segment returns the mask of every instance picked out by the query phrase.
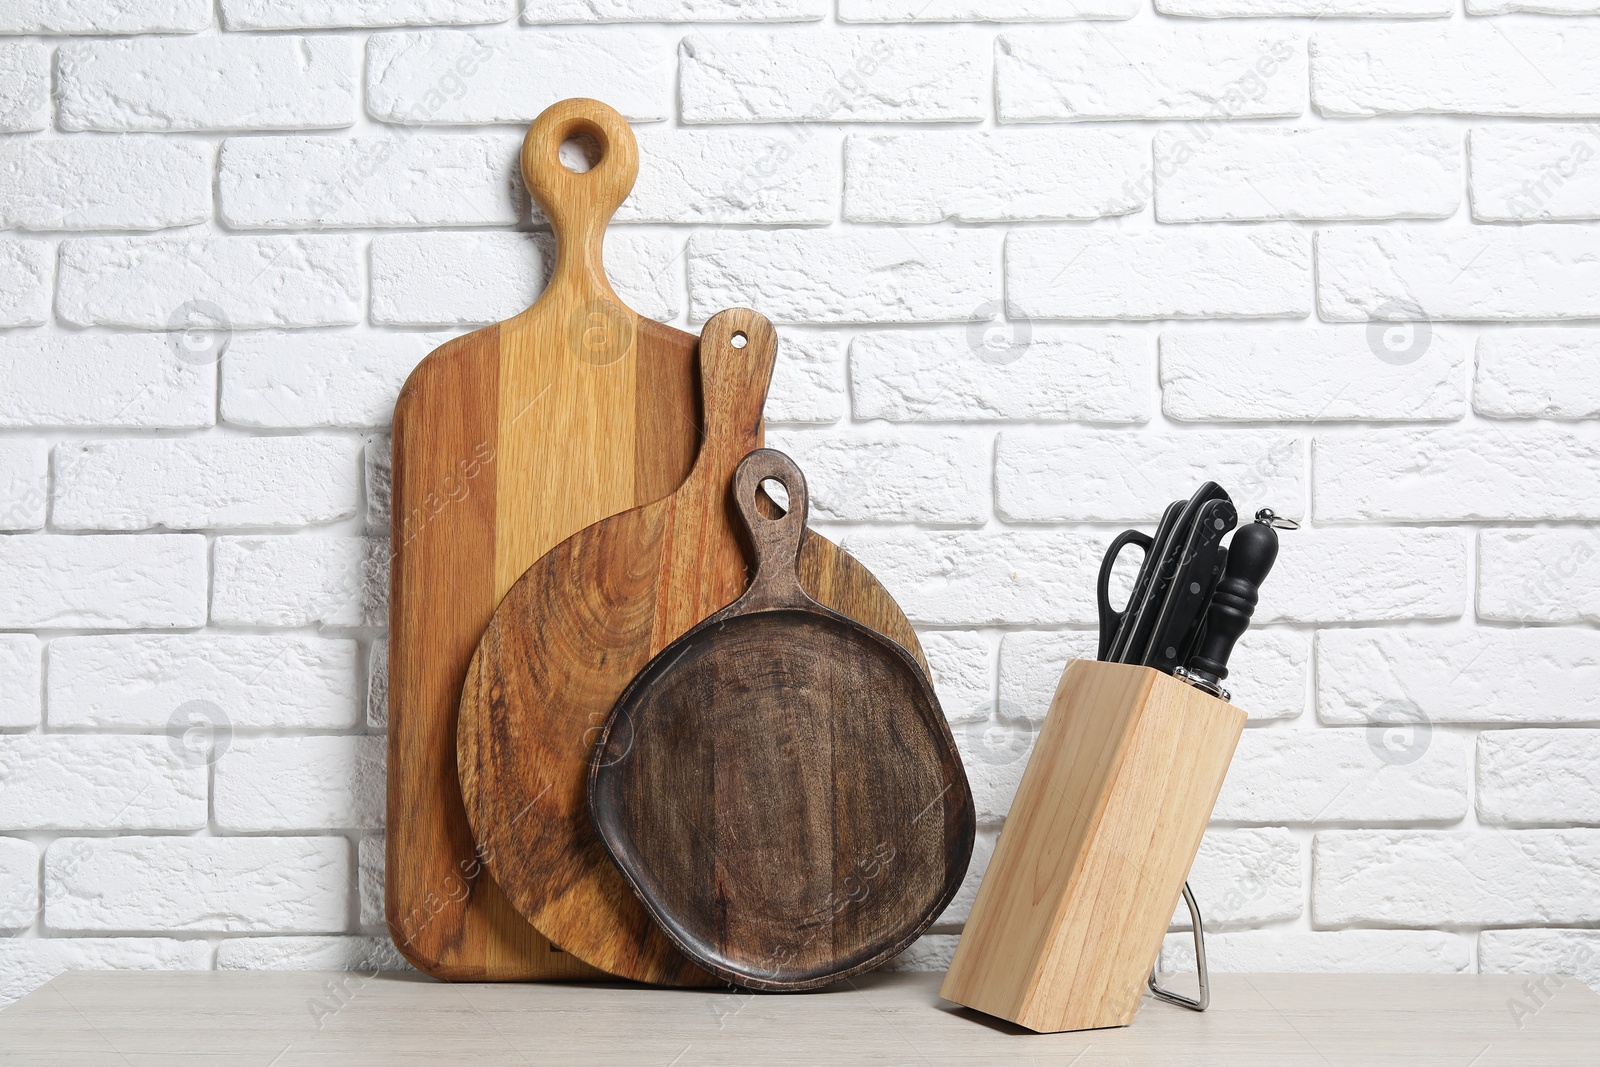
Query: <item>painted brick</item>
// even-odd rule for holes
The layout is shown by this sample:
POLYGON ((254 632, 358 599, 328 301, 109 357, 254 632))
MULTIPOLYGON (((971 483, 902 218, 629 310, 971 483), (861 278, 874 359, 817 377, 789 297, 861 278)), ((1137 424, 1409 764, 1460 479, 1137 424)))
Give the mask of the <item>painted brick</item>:
MULTIPOLYGON (((489 233, 428 233, 384 235, 372 239, 372 321, 394 325, 483 325, 511 317, 532 304, 545 283, 547 264, 554 263, 554 251, 547 236, 493 231, 489 233)), ((646 318, 671 321, 682 312, 682 238, 670 235, 613 228, 606 234, 604 252, 613 285, 623 301, 646 318)))
POLYGON ((1470 15, 1493 15, 1520 12, 1527 12, 1543 14, 1572 15, 1600 14, 1600 5, 1594 0, 1467 0, 1466 9, 1470 15))
POLYGON ((810 513, 815 521, 982 525, 991 513, 990 435, 931 431, 889 434, 870 430, 838 431, 774 430, 767 433, 768 446, 787 452, 805 473, 810 497, 810 513))
POLYGON ((292 936, 236 938, 223 941, 217 946, 217 970, 302 970, 363 972, 342 985, 334 980, 335 995, 351 996, 359 992, 360 984, 377 973, 410 970, 388 937, 292 936))
POLYGON ((1282 224, 1243 228, 1128 232, 1076 229, 1032 229, 1012 231, 1006 243, 1006 304, 1010 315, 1034 318, 1096 319, 1235 318, 1304 317, 1312 310, 1311 240, 1306 232, 1282 224))
POLYGON ((0 530, 38 530, 44 525, 47 496, 47 466, 48 446, 42 439, 0 439, 0 530))
POLYGON ((1590 563, 1600 549, 1600 533, 1591 529, 1485 530, 1479 537, 1478 616, 1492 620, 1567 623, 1600 623, 1600 568, 1590 563))
POLYGON ((687 36, 679 47, 679 90, 684 123, 977 121, 987 117, 988 61, 981 39, 914 30, 889 32, 806 28, 785 32, 740 31, 687 36))
POLYGON ((1218 121, 1245 118, 1289 117, 1302 114, 1306 64, 1303 35, 1288 30, 1252 26, 1155 23, 1137 28, 1077 26, 1009 32, 998 37, 996 55, 998 115, 1001 122, 1029 122, 1122 119, 1200 119, 1218 121))
POLYGON ((1600 866, 1600 831, 1585 829, 1560 830, 1497 830, 1484 832, 1339 830, 1318 832, 1313 848, 1313 921, 1318 924, 1375 923, 1414 927, 1532 923, 1543 924, 1578 923, 1600 921, 1600 897, 1592 891, 1600 866))
POLYGON ((1096 659, 1097 633, 1082 631, 1022 631, 1004 633, 1001 638, 998 713, 1002 719, 1042 722, 1066 665, 1072 659, 1096 659))
MULTIPOLYGON (((1374 930, 1306 931, 1287 929, 1207 932, 1206 949, 1209 970, 1222 973, 1461 973, 1471 966, 1471 940, 1459 934, 1436 931, 1374 930)), ((1194 954, 1191 936, 1186 933, 1166 937, 1161 959, 1164 973, 1193 973, 1194 954)))
POLYGON ((512 226, 524 215, 526 201, 518 161, 521 137, 515 134, 455 136, 401 130, 382 135, 345 138, 317 136, 230 138, 219 153, 219 217, 231 227, 243 229, 310 229, 362 227, 512 226))
POLYGON ((1504 126, 1473 129, 1470 139, 1470 157, 1472 216, 1479 221, 1532 221, 1600 218, 1600 184, 1595 183, 1591 161, 1600 151, 1600 122, 1581 125, 1504 126))
POLYGON ((230 34, 216 37, 156 38, 63 44, 57 54, 58 123, 64 130, 148 131, 325 129, 352 126, 357 114, 358 64, 353 42, 336 37, 246 36, 230 34))
POLYGON ((1066 5, 1040 0, 927 0, 839 0, 839 17, 841 22, 1026 22, 1089 19, 1117 20, 1132 18, 1140 7, 1136 0, 1094 0, 1066 5))
POLYGON ((1457 319, 1493 320, 1586 318, 1600 316, 1600 246, 1592 229, 1575 225, 1551 225, 1527 228, 1487 227, 1449 230, 1352 227, 1320 232, 1317 241, 1318 308, 1326 321, 1457 319))
POLYGON ((0 226, 26 230, 159 229, 205 222, 211 215, 211 174, 214 150, 209 144, 137 135, 18 141, 0 144, 0 226))
POLYGON ((777 322, 846 323, 960 321, 993 304, 1000 294, 1000 235, 978 230, 901 231, 882 227, 845 230, 718 231, 696 233, 689 241, 690 318, 699 323, 727 306, 750 306, 777 322))
POLYGON ((387 621, 388 541, 355 536, 279 537, 236 536, 216 538, 211 616, 216 624, 293 627, 317 624, 336 627, 381 626, 387 621))
POLYGON ((623 22, 788 22, 821 20, 831 8, 822 0, 701 0, 688 5, 679 0, 524 0, 524 21, 531 24, 550 23, 623 22))
POLYGON ((49 319, 55 259, 55 247, 46 241, 0 239, 0 327, 41 325, 49 319))
POLYGON ((1538 329, 1489 331, 1479 335, 1473 405, 1478 413, 1492 417, 1584 419, 1600 417, 1600 333, 1587 329, 1544 328, 1538 329))
POLYGON ((1309 128, 1237 128, 1161 130, 1156 136, 1156 217, 1164 222, 1326 219, 1447 218, 1456 212, 1461 199, 1461 137, 1455 130, 1399 127, 1380 130, 1329 126, 1309 128))
POLYGON ((844 339, 834 334, 784 328, 779 331, 778 353, 764 412, 767 423, 834 423, 843 418, 849 401, 846 392, 844 339))
POLYGON ((372 318, 377 323, 408 325, 482 325, 510 317, 533 303, 545 283, 547 244, 531 235, 509 233, 407 234, 375 237, 371 245, 372 318))
POLYGON ((388 680, 388 647, 386 639, 381 637, 374 640, 369 653, 366 713, 366 722, 369 727, 381 730, 387 728, 388 714, 387 704, 388 680))
POLYGON ((947 934, 923 935, 907 949, 884 965, 884 969, 891 972, 942 973, 948 970, 959 936, 947 934))
POLYGON ((886 530, 848 532, 838 542, 871 570, 888 589, 913 623, 928 625, 1093 625, 1097 620, 1092 581, 1110 536, 1060 531, 932 531, 886 530))
POLYGON ((345 927, 349 905, 351 862, 349 841, 339 837, 213 838, 127 837, 119 838, 59 838, 45 852, 46 924, 54 931, 109 930, 292 933, 341 932, 345 927))
POLYGON ((1132 434, 1122 430, 1016 428, 999 434, 995 466, 997 514, 1006 521, 1130 521, 1154 523, 1166 502, 1192 493, 1195 486, 1210 478, 1227 487, 1246 523, 1258 507, 1271 506, 1278 514, 1292 518, 1304 514, 1306 451, 1302 441, 1283 433, 1252 431, 1209 431, 1132 434))
MULTIPOLYGON (((1600 931, 1590 930, 1484 930, 1478 936, 1478 952, 1479 968, 1482 973, 1526 973, 1542 975, 1573 975, 1593 988, 1600 985, 1600 931)), ((1560 983, 1547 983, 1548 990, 1560 989, 1560 983)))
POLYGON ((1529 729, 1486 732, 1478 736, 1476 805, 1480 820, 1489 823, 1600 825, 1600 729, 1529 729))
POLYGON ((216 363, 195 361, 170 335, 67 333, 30 331, 0 335, 0 426, 20 428, 43 427, 119 427, 195 429, 213 424, 216 389, 216 363))
POLYGON ((274 0, 221 0, 221 12, 224 26, 229 30, 272 30, 423 25, 457 25, 499 23, 511 19, 515 10, 514 0, 451 0, 443 4, 429 0, 308 0, 289 5, 274 0))
POLYGON ((221 363, 221 410, 224 421, 235 425, 266 428, 380 427, 389 425, 400 387, 421 359, 447 339, 445 334, 257 331, 234 336, 221 363))
MULTIPOLYGON (((1234 705, 1246 710, 1252 722, 1300 717, 1305 708, 1311 644, 1307 635, 1288 630, 1254 627, 1240 640, 1233 655, 1228 682, 1234 705)), ((999 711, 1003 717, 1042 719, 1069 659, 1096 659, 1096 634, 1071 631, 1039 632, 1022 631, 1004 634, 1001 645, 999 711)))
POLYGON ((29 132, 43 130, 49 126, 51 113, 51 94, 50 49, 34 41, 0 41, 0 132, 29 132))
POLYGON ((170 737, 38 735, 0 735, 0 794, 6 799, 0 821, 5 830, 88 829, 146 830, 197 830, 207 825, 207 772, 204 765, 181 760, 170 737))
MULTIPOLYGON (((1303 861, 1300 841, 1285 827, 1212 829, 1206 831, 1187 879, 1207 927, 1214 923, 1263 922, 1299 918, 1303 907, 1303 861)), ((1174 929, 1190 929, 1191 923, 1187 907, 1180 899, 1171 924, 1174 929)))
POLYGON ((1148 167, 1148 141, 1136 133, 1095 129, 1051 129, 995 132, 939 132, 852 134, 846 141, 844 218, 864 222, 932 223, 947 220, 971 222, 1091 219, 1142 211, 1149 197, 1141 177, 1148 167))
POLYGON ((72 239, 62 242, 58 314, 73 326, 106 325, 171 330, 197 323, 225 330, 261 327, 339 325, 359 322, 362 316, 361 240, 343 236, 231 236, 223 237, 101 237, 72 239))
POLYGON ((49 645, 48 721, 52 728, 164 728, 182 704, 197 700, 213 703, 232 728, 344 729, 362 722, 356 641, 313 637, 212 634, 173 636, 139 635, 56 637, 49 645))
POLYGON ((41 715, 41 647, 37 638, 29 634, 0 634, 0 728, 33 728, 39 724, 41 715))
POLYGON ((0 537, 0 628, 84 628, 107 629, 197 627, 206 622, 205 598, 207 579, 204 537, 197 535, 97 535, 0 537))
POLYGON ((998 646, 991 636, 978 631, 929 631, 918 636, 930 668, 929 672, 947 720, 953 723, 987 720, 993 712, 995 703, 995 676, 998 646))
POLYGON ((1255 17, 1310 17, 1314 19, 1352 17, 1403 18, 1448 17, 1456 9, 1448 0, 1155 0, 1155 9, 1163 14, 1188 17, 1211 18, 1255 17))
POLYGON ((974 320, 962 331, 898 331, 858 334, 850 344, 851 392, 855 418, 905 422, 1066 420, 1099 423, 1140 423, 1150 421, 1154 408, 1150 386, 1155 363, 1154 337, 1149 333, 1049 327, 1027 321, 974 320))
POLYGON ((1492 427, 1469 432, 1458 429, 1363 429, 1359 439, 1343 435, 1321 435, 1316 442, 1314 508, 1318 521, 1478 519, 1499 520, 1600 518, 1600 435, 1590 431, 1539 427, 1492 427))
POLYGON ((22 929, 31 926, 41 905, 39 883, 40 855, 38 848, 32 842, 11 838, 0 838, 0 929, 22 929))
POLYGON ((360 926, 365 929, 382 931, 385 927, 385 836, 381 833, 364 835, 358 842, 358 861, 360 926))
POLYGON ((506 32, 421 31, 373 34, 367 43, 366 98, 369 115, 380 121, 407 125, 527 124, 552 102, 571 97, 599 97, 632 121, 658 121, 671 116, 674 37, 653 30, 608 28, 602 31, 506 32))
POLYGON ((12 0, 0 14, 0 33, 21 34, 103 35, 153 33, 193 33, 212 25, 212 7, 206 0, 122 0, 113 6, 91 0, 12 0))
POLYGON ((1015 797, 1039 728, 1037 720, 990 720, 958 724, 952 727, 952 732, 963 761, 972 794, 977 821, 980 826, 997 826, 1005 820, 1015 797))
POLYGON ((263 437, 202 440, 98 440, 56 446, 54 462, 56 481, 52 513, 53 522, 62 529, 118 529, 123 530, 298 526, 335 521, 355 514, 359 501, 359 439, 332 437, 263 437))
POLYGON ((383 823, 385 799, 385 739, 381 737, 314 737, 237 739, 216 762, 213 810, 217 825, 227 831, 284 831, 381 827, 383 823))
POLYGON ((1438 24, 1392 25, 1375 24, 1318 30, 1311 43, 1311 97, 1314 105, 1322 115, 1351 117, 1390 114, 1463 114, 1552 117, 1600 115, 1600 29, 1580 24, 1493 23, 1471 20, 1438 24))
POLYGON ((48 982, 57 975, 69 970, 150 970, 154 969, 203 970, 211 967, 211 946, 203 940, 180 940, 165 938, 52 938, 0 939, 0 1004, 10 1003, 48 982))
POLYGON ((391 529, 392 517, 392 437, 380 436, 369 442, 364 451, 364 480, 367 502, 366 524, 370 531, 381 536, 391 529))
POLYGON ((1324 529, 1299 530, 1283 547, 1257 609, 1255 622, 1356 622, 1459 618, 1468 603, 1467 569, 1469 544, 1465 531, 1450 528, 1324 529))
POLYGON ((776 133, 745 129, 641 129, 638 133, 640 164, 638 181, 614 217, 617 222, 760 224, 827 224, 838 215, 838 140, 801 127, 787 127, 776 133))
POLYGON ((1171 418, 1189 421, 1231 421, 1454 420, 1465 416, 1470 337, 1462 330, 1406 323, 1375 323, 1367 327, 1265 328, 1163 331, 1160 341, 1160 371, 1163 411, 1171 418))
POLYGON ((1367 824, 1458 820, 1467 814, 1471 760, 1469 746, 1461 736, 1435 731, 1424 740, 1419 734, 1407 745, 1386 747, 1372 731, 1360 729, 1317 729, 1308 731, 1247 730, 1241 739, 1211 817, 1219 821, 1259 823, 1308 823, 1358 821, 1367 824))
POLYGON ((1464 629, 1460 628, 1324 630, 1317 637, 1318 714, 1324 723, 1347 724, 1390 720, 1417 721, 1425 732, 1436 722, 1512 723, 1600 721, 1600 633, 1587 629, 1541 628, 1520 629, 1464 629))

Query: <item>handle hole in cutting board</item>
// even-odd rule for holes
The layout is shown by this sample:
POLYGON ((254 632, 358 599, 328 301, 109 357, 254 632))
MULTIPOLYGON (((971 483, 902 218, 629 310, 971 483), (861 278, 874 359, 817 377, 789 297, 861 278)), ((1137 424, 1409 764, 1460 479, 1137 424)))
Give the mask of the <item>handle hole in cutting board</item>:
POLYGON ((742 332, 735 332, 730 339, 731 346, 736 349, 744 349, 748 343, 748 338, 746 334, 742 332))
POLYGON ((582 174, 588 172, 600 163, 603 153, 600 143, 593 135, 586 133, 577 133, 563 141, 558 149, 558 157, 563 167, 570 172, 582 174))
POLYGON ((787 514, 789 507, 789 496, 787 488, 780 481, 770 478, 762 480, 758 485, 758 489, 764 492, 781 510, 780 515, 771 517, 775 519, 787 514))

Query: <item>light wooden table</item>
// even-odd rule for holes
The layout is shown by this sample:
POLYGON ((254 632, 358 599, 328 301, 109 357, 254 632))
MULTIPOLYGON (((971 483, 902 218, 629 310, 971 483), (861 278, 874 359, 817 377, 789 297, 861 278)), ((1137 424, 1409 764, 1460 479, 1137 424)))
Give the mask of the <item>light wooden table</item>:
POLYGON ((1211 1011, 1198 1014, 1148 998, 1128 1028, 1038 1036, 940 1000, 934 974, 874 974, 814 995, 759 995, 592 984, 446 984, 413 975, 374 976, 307 972, 84 972, 64 974, 0 1013, 0 1064, 287 1067, 306 1064, 730 1064, 1026 1065, 1216 1067, 1369 1067, 1376 1065, 1468 1067, 1600 1064, 1600 998, 1576 980, 1547 981, 1542 1007, 1516 1024, 1508 1001, 1532 1004, 1520 975, 1215 975, 1211 1011))

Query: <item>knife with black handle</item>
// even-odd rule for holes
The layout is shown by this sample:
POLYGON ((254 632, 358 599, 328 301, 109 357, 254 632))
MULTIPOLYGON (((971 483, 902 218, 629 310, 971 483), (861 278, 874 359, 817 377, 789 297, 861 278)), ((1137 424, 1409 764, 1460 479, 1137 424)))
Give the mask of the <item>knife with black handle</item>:
POLYGON ((1227 663, 1235 644, 1248 626, 1258 601, 1260 587, 1274 564, 1279 548, 1276 526, 1293 527, 1264 508, 1253 522, 1239 529, 1230 543, 1224 574, 1216 585, 1197 649, 1185 665, 1173 672, 1179 677, 1225 700, 1231 697, 1219 684, 1228 676, 1227 663))
POLYGON ((1208 481, 1203 484, 1183 506, 1165 540, 1157 539, 1151 557, 1152 566, 1151 579, 1134 604, 1130 604, 1128 619, 1123 628, 1128 636, 1113 652, 1113 659, 1120 662, 1138 664, 1145 663, 1149 654, 1153 634, 1173 580, 1183 561, 1183 554, 1203 507, 1213 500, 1228 500, 1228 495, 1217 483, 1208 481))
POLYGON ((1237 525, 1237 513, 1231 501, 1224 497, 1207 501, 1202 505, 1182 547, 1177 566, 1151 633, 1144 664, 1170 674, 1183 665, 1193 646, 1208 602, 1219 583, 1228 551, 1221 547, 1222 538, 1237 525))

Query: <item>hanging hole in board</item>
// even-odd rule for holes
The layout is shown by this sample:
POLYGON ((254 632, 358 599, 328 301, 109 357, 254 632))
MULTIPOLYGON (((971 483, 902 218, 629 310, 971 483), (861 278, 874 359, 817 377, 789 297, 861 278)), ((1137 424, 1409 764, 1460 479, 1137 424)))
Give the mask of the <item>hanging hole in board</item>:
POLYGON ((734 349, 744 349, 748 343, 747 335, 743 332, 735 332, 732 336, 730 343, 734 349))
POLYGON ((603 154, 600 143, 593 135, 586 133, 576 133, 564 140, 559 147, 558 152, 559 161, 566 170, 579 174, 586 173, 599 164, 603 154))
POLYGON ((780 517, 789 511, 789 492, 782 482, 772 478, 765 478, 758 485, 758 489, 765 493, 781 510, 780 517))

